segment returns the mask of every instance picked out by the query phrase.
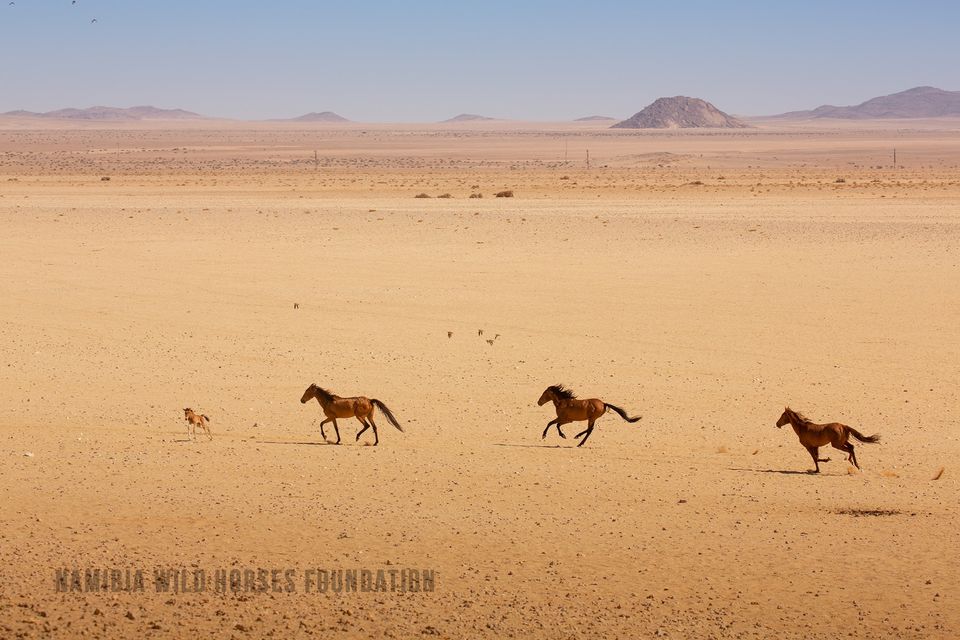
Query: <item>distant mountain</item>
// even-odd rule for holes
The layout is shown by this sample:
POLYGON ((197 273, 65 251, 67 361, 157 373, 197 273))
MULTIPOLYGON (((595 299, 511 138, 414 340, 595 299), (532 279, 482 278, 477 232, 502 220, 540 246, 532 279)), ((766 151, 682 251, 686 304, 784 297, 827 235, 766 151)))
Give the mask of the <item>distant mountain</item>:
POLYGON ((747 124, 719 110, 711 104, 701 99, 681 96, 660 98, 627 120, 615 124, 610 128, 644 129, 651 128, 660 129, 683 128, 749 128, 747 124))
POLYGON ((467 122, 490 121, 496 120, 494 118, 473 114, 469 114, 463 113, 442 122, 447 123, 467 122))
POLYGON ((960 116, 960 91, 947 91, 927 86, 920 86, 898 93, 874 98, 854 106, 840 106, 824 105, 812 110, 785 113, 773 117, 788 119, 832 118, 850 119, 917 118, 929 118, 949 116, 960 116))
POLYGON ((575 122, 582 122, 605 121, 613 121, 617 120, 617 118, 599 115, 593 115, 575 119, 575 122))
POLYGON ((205 116, 180 109, 163 109, 150 106, 139 106, 127 108, 121 108, 101 106, 95 106, 83 109, 69 108, 46 112, 33 112, 20 110, 7 112, 1 115, 12 116, 80 120, 113 121, 160 120, 185 119, 201 119, 205 116))
POLYGON ((303 122, 316 122, 339 123, 347 123, 351 121, 331 111, 325 111, 323 112, 312 112, 290 119, 290 121, 303 122))

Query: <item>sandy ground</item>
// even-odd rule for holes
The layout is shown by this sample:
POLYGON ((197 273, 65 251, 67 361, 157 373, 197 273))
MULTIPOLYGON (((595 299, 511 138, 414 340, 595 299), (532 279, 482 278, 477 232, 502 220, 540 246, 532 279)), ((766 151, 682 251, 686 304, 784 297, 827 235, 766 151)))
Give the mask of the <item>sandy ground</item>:
POLYGON ((960 131, 946 126, 906 130, 882 124, 872 128, 769 128, 744 134, 613 134, 598 127, 378 129, 344 128, 33 130, 10 126, 0 139, 0 637, 55 637, 405 637, 951 638, 960 634, 957 378, 960 374, 960 131), (379 417, 380 447, 355 442, 356 421, 341 421, 342 447, 322 443, 319 406, 298 401, 311 381, 343 394, 379 397, 399 416, 404 434, 379 417), (553 410, 535 404, 544 387, 557 381, 645 416, 636 426, 607 414, 585 447, 541 432, 553 410), (820 421, 838 420, 883 437, 880 445, 858 445, 859 474, 834 451, 818 477, 792 431, 773 426, 786 403, 820 421), (157 567, 193 571, 290 569, 293 591, 156 592, 157 567), (434 570, 431 592, 305 592, 311 570, 434 570), (144 570, 145 591, 57 592, 57 568, 144 570), (181 414, 187 405, 211 416, 214 441, 189 441, 181 414), (490 197, 504 187, 516 191, 513 199, 490 197))

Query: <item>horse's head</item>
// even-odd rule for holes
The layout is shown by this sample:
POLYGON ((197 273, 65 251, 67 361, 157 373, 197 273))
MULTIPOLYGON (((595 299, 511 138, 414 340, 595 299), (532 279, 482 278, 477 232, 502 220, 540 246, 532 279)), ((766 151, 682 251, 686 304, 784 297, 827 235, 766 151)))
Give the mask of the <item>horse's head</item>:
POLYGON ((785 425, 791 422, 791 416, 792 412, 789 407, 785 407, 784 411, 778 420, 776 424, 777 428, 781 428, 785 425))
POLYGON ((538 406, 542 406, 546 403, 554 400, 555 396, 551 387, 546 388, 538 401, 538 406))
POLYGON ((303 404, 307 402, 311 399, 315 397, 316 384, 311 384, 306 390, 301 398, 301 403, 303 404))

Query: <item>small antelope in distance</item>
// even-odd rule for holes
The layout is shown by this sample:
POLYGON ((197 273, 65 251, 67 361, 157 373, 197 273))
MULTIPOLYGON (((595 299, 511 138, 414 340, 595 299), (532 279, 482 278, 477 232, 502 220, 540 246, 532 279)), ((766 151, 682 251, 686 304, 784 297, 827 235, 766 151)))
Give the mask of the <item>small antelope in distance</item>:
POLYGON ((321 436, 327 441, 323 426, 326 422, 332 422, 337 436, 336 444, 340 444, 341 440, 337 423, 337 419, 355 417, 364 426, 356 435, 357 441, 367 429, 372 427, 375 439, 374 446, 379 442, 376 424, 373 419, 374 408, 379 409, 393 426, 403 433, 403 430, 391 410, 379 400, 365 397, 340 397, 312 383, 304 393, 301 399, 301 403, 305 404, 311 399, 316 399, 320 405, 326 417, 320 424, 321 436))
POLYGON ((204 431, 211 441, 212 439, 212 434, 209 426, 210 418, 203 414, 197 414, 190 408, 185 408, 184 411, 185 416, 188 426, 188 435, 195 440, 196 436, 196 429, 198 425, 204 431))
POLYGON ((835 448, 848 453, 848 459, 859 471, 860 467, 856 459, 854 445, 848 441, 851 435, 860 442, 867 443, 876 443, 880 441, 880 435, 865 436, 855 429, 846 425, 838 423, 818 424, 814 423, 798 412, 786 407, 776 424, 779 429, 789 423, 797 434, 802 445, 808 450, 815 463, 815 473, 819 473, 819 462, 828 462, 829 458, 821 459, 817 456, 819 447, 829 444, 835 448))
POLYGON ((615 412, 628 422, 634 423, 640 420, 642 416, 628 417, 625 411, 621 408, 598 399, 578 399, 574 393, 560 384, 547 387, 538 401, 539 407, 550 401, 554 402, 557 418, 549 422, 543 432, 542 439, 546 438, 550 426, 555 424, 560 437, 566 438, 561 429, 562 425, 572 422, 587 420, 587 429, 574 436, 576 438, 584 437, 577 446, 582 446, 588 439, 594 428, 595 421, 609 409, 615 412))

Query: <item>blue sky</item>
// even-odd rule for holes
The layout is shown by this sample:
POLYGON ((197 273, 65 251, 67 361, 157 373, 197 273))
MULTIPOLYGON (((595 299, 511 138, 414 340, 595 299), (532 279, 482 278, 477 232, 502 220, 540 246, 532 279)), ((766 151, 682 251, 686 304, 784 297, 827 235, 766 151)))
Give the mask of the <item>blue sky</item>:
POLYGON ((730 113, 756 115, 833 104, 850 104, 923 84, 960 90, 960 1, 711 2, 546 1, 323 1, 277 0, 264 2, 93 0, 18 0, 0 0, 0 110, 45 110, 96 105, 179 107, 210 115, 243 118, 291 117, 310 111, 332 110, 359 121, 436 121, 464 112, 528 120, 565 120, 593 114, 627 117, 660 96, 687 95, 705 98, 730 113))

